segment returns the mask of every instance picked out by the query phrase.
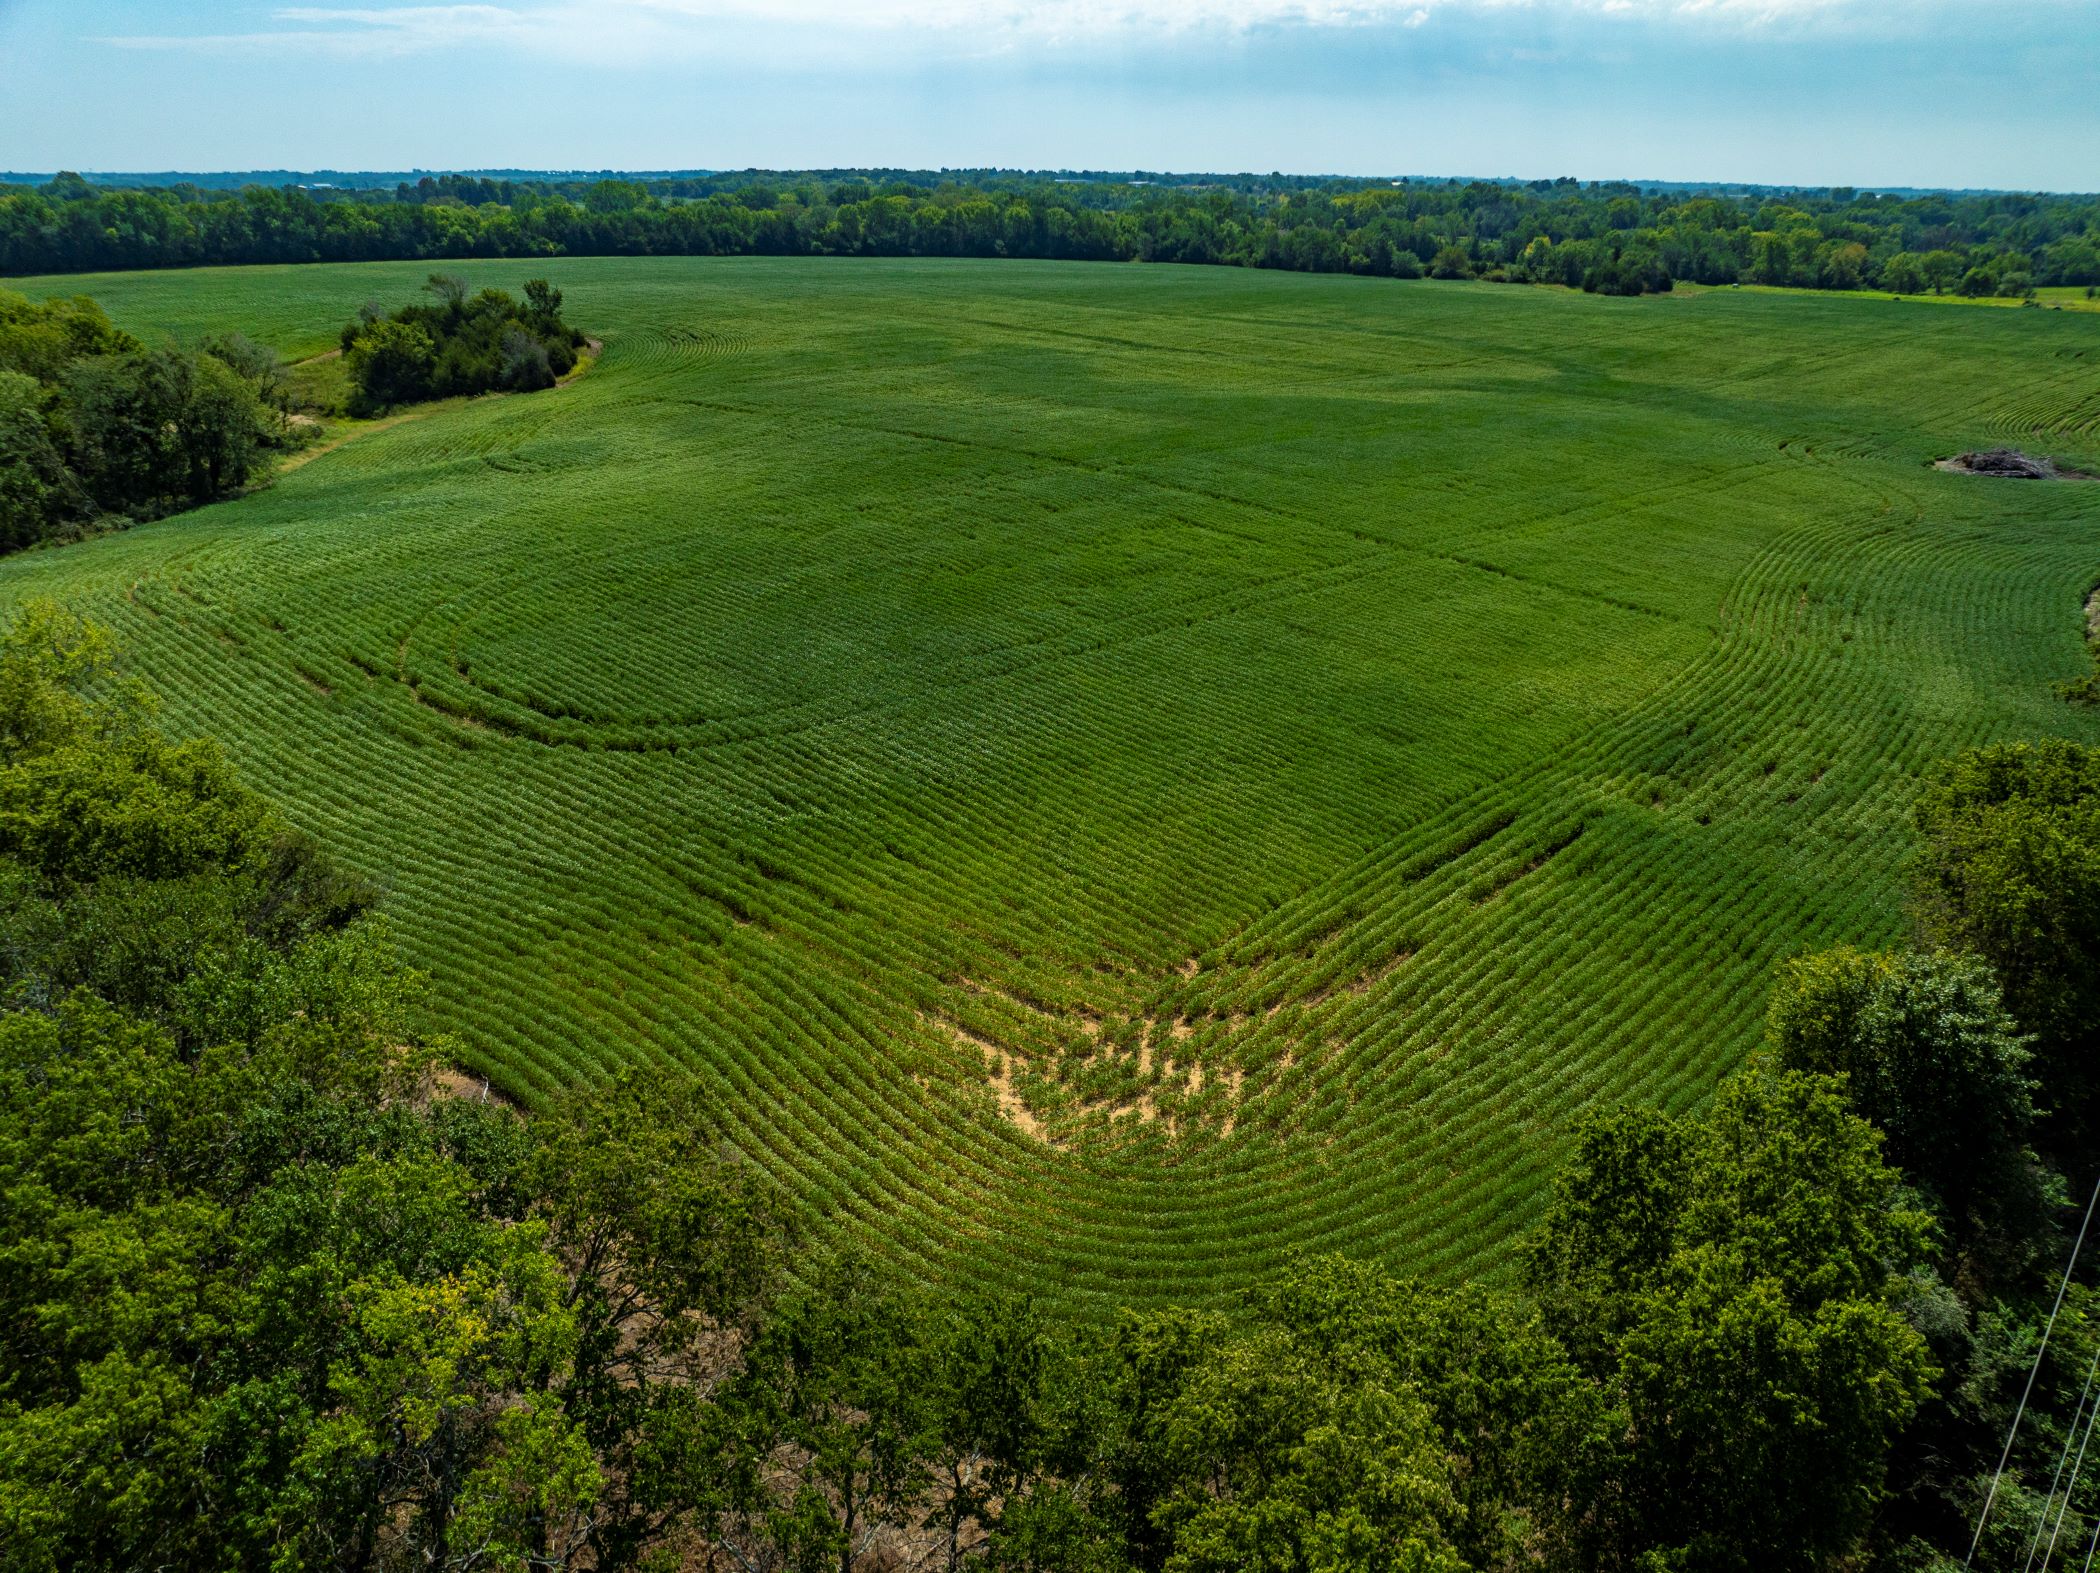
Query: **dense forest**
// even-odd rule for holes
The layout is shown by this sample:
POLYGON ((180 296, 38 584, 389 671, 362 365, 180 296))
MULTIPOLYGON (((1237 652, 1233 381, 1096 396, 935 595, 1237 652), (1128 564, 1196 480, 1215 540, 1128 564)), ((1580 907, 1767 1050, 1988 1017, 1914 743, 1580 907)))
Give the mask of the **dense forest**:
POLYGON ((1051 258, 1235 265, 1307 271, 1555 283, 1614 293, 1661 291, 1680 281, 2022 297, 2037 286, 2100 286, 2100 197, 2033 194, 1877 194, 1844 188, 1753 192, 1640 187, 1626 183, 1314 180, 1277 176, 1182 180, 1055 178, 986 171, 958 175, 833 171, 649 179, 519 180, 450 175, 379 189, 175 186, 112 190, 66 174, 36 187, 0 187, 0 274, 287 262, 577 255, 840 255, 1051 258))
POLYGON ((2081 1283, 2050 1310, 2090 1159, 2100 1097, 2091 1040, 2100 994, 2100 753, 2065 744, 1990 747, 1950 763, 1919 804, 1921 951, 1804 956, 1776 981, 1767 1049, 1693 1116, 1627 1107, 1589 1116, 1507 1285, 1437 1289, 1338 1258, 1306 1259, 1231 1307, 1158 1311, 1075 1327, 1028 1300, 929 1290, 796 1217, 717 1128, 706 1084, 655 1064, 524 1117, 447 1069, 366 885, 289 827, 207 741, 166 738, 104 632, 44 603, 22 611, 0 639, 0 1551, 10 1569, 787 1569, 1274 1570, 1278 1571, 1951 1569, 1988 1497, 1984 1564, 2100 1533, 2100 1491, 2063 1462, 2093 1423, 2079 1383, 2100 1365, 2095 1298, 2081 1283), (2016 1405, 2026 1416, 2002 1481, 1993 1474, 2016 1405))
POLYGON ((264 466, 268 451, 294 441, 282 371, 274 353, 240 335, 217 336, 197 350, 151 349, 115 327, 95 302, 82 296, 34 304, 18 294, 0 290, 0 552, 81 532, 103 521, 151 518, 234 494, 264 466))

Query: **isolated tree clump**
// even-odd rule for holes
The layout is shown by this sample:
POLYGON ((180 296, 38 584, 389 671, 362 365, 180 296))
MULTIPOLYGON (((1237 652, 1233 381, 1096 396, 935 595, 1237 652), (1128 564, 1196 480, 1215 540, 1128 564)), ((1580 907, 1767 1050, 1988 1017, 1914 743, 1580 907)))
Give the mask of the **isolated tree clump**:
POLYGON ((425 287, 432 303, 416 303, 386 314, 371 305, 343 329, 340 340, 352 389, 352 411, 367 414, 423 400, 498 391, 530 391, 547 388, 573 368, 586 339, 561 320, 562 293, 544 280, 527 281, 523 303, 498 288, 470 294, 468 283, 456 275, 434 272, 425 287))

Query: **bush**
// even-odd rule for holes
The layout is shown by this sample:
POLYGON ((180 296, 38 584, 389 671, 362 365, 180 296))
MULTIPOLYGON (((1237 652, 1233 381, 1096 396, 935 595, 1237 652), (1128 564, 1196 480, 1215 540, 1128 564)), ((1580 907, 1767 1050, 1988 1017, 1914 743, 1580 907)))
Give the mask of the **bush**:
POLYGON ((1454 244, 1444 246, 1437 251, 1430 268, 1431 276, 1440 279, 1466 279, 1472 276, 1473 271, 1470 259, 1462 247, 1454 244))
POLYGON ((383 409, 397 404, 429 399, 437 365, 437 349, 430 334, 420 325, 387 319, 373 324, 359 335, 347 357, 348 369, 361 404, 368 409, 383 409))

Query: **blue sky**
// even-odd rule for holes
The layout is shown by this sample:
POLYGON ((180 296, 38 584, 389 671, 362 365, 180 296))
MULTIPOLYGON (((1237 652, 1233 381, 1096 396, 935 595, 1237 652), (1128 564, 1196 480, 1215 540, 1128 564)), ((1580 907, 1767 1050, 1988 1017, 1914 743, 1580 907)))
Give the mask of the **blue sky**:
POLYGON ((1012 166, 1605 177, 2100 189, 2100 0, 1164 0, 500 0, 471 4, 282 5, 219 0, 0 0, 0 168, 171 169, 278 168, 1012 166))

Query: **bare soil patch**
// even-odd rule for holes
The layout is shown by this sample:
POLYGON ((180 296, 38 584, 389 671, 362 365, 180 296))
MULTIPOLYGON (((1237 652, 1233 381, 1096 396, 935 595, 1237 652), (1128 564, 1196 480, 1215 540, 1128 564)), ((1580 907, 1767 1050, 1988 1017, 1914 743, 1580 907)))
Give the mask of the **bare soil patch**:
POLYGON ((1936 461, 1935 467, 1949 472, 1995 478, 2039 480, 2064 478, 2092 479, 2087 473, 2058 463, 2049 457, 2030 455, 2016 449, 2000 448, 1964 453, 1936 461))
POLYGON ((518 1106, 509 1097, 494 1089, 486 1077, 472 1075, 456 1067, 440 1064, 432 1073, 432 1095, 437 1098, 457 1101, 493 1103, 515 1111, 518 1106))
POLYGON ((1026 1135, 1047 1145, 1057 1146, 1041 1121, 1028 1106, 1019 1089, 1018 1082, 1022 1067, 1017 1056, 1005 1047, 944 1017, 935 1017, 936 1021, 960 1043, 984 1056, 989 1083, 993 1091, 1001 1117, 1026 1135))

